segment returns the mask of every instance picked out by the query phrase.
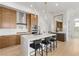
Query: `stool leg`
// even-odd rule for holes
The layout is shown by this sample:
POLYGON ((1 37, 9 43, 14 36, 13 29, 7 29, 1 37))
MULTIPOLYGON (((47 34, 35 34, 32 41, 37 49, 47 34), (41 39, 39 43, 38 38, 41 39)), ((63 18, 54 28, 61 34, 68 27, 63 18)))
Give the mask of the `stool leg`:
POLYGON ((56 41, 56 49, 57 47, 57 39, 56 41))
POLYGON ((48 49, 46 44, 46 57, 48 54, 48 50, 47 52, 48 49))
POLYGON ((55 44, 53 40, 53 50, 55 50, 55 44))
POLYGON ((42 57, 43 55, 43 47, 41 47, 42 49, 42 57))
POLYGON ((50 51, 52 51, 52 43, 50 43, 50 51))
POLYGON ((35 50, 35 57, 36 55, 36 48, 35 50))
POLYGON ((39 49, 39 55, 40 53, 40 47, 39 49))

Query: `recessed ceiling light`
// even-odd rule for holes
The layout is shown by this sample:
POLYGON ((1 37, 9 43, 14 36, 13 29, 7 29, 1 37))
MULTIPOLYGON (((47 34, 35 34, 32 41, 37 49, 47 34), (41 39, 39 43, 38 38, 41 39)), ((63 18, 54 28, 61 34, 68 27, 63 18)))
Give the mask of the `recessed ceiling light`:
POLYGON ((56 3, 56 6, 58 6, 58 3, 56 3))

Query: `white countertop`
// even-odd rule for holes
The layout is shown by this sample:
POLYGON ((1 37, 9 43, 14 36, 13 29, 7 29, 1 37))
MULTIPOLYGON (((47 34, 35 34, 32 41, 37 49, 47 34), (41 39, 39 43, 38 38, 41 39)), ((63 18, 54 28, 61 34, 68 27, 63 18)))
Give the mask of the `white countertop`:
POLYGON ((49 37, 57 34, 48 34, 36 35, 31 34, 29 35, 22 35, 20 36, 26 38, 26 39, 31 41, 32 40, 41 39, 47 37, 49 37))

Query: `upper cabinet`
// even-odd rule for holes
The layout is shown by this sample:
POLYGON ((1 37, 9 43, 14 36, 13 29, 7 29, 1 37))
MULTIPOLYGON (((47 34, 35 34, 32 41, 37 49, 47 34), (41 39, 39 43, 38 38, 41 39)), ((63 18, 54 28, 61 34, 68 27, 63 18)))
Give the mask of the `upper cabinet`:
POLYGON ((2 7, 0 7, 0 28, 16 28, 16 11, 14 10, 2 7))
POLYGON ((31 26, 34 27, 34 26, 39 24, 38 23, 37 15, 31 14, 31 26))
POLYGON ((27 27, 29 32, 32 33, 33 28, 36 26, 38 26, 38 15, 31 14, 27 13, 29 14, 26 14, 27 23, 27 27))
POLYGON ((2 15, 1 6, 0 8, 0 27, 1 29, 2 21, 2 15))

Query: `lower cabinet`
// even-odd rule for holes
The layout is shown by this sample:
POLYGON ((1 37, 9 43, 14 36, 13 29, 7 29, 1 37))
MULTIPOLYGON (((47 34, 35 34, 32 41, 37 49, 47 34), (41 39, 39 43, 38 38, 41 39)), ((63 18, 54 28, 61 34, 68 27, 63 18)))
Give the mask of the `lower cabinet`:
POLYGON ((60 41, 64 42, 66 39, 65 35, 66 37, 65 33, 57 33, 57 40, 60 41))
POLYGON ((11 46, 20 44, 20 36, 18 35, 11 35, 7 36, 0 36, 0 48, 3 48, 11 46))

